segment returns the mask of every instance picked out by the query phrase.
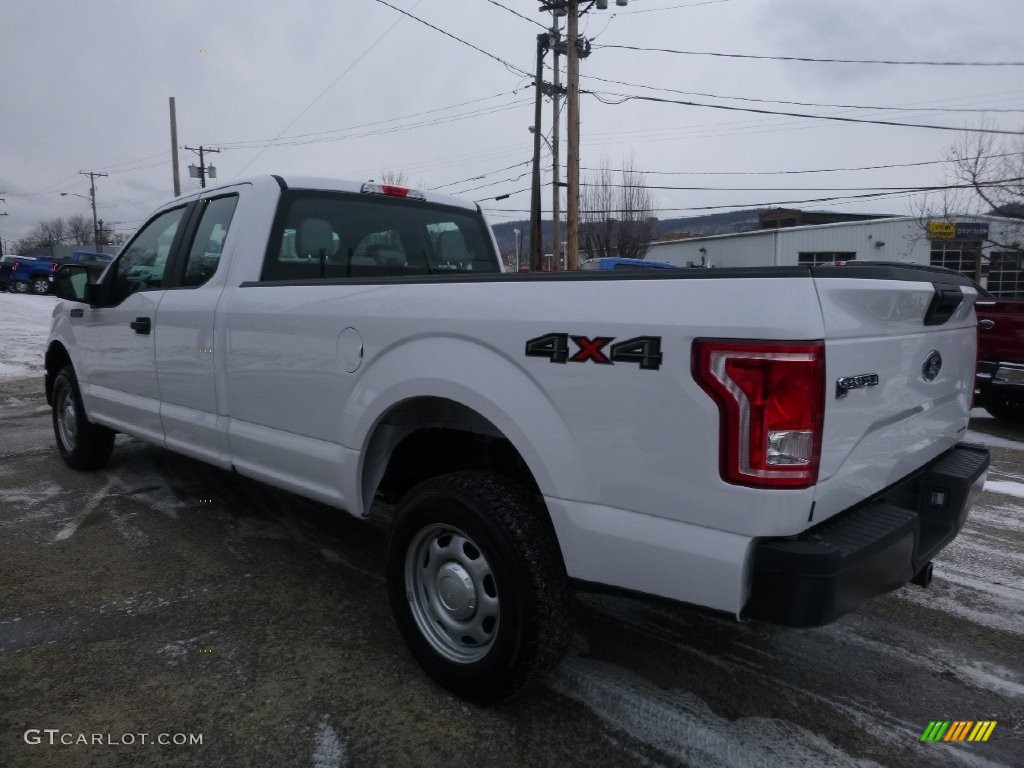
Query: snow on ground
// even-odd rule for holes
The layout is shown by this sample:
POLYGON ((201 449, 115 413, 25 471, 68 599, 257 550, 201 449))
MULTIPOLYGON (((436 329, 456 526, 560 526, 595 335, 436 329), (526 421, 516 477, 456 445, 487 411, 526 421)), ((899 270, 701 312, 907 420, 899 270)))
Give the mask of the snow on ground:
POLYGON ((0 292, 0 380, 30 377, 42 373, 44 366, 44 353, 53 309, 61 301, 55 297, 0 292))
POLYGON ((984 487, 987 491, 1024 498, 1024 483, 1009 481, 998 481, 990 480, 986 482, 984 487))

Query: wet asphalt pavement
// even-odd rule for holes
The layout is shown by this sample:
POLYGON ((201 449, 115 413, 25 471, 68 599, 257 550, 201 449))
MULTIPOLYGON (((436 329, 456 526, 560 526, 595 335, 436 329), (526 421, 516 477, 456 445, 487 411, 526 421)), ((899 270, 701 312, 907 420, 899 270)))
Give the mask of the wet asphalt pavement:
POLYGON ((482 708, 454 699, 427 679, 408 655, 392 620, 383 581, 384 533, 333 510, 120 435, 109 467, 96 473, 75 473, 58 460, 39 380, 0 381, 0 766, 569 766, 1022 765, 1024 743, 1024 431, 979 418, 971 427, 991 445, 994 480, 958 540, 936 562, 936 580, 928 590, 908 586, 823 629, 798 630, 748 623, 665 603, 595 595, 579 596, 573 650, 544 685, 500 707, 482 708), (998 720, 986 743, 920 743, 930 720, 998 720))

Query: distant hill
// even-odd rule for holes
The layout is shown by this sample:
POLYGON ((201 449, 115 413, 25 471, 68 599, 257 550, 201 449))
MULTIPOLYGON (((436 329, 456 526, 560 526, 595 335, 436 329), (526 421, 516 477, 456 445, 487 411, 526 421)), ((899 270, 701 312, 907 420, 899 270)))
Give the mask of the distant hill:
MULTIPOLYGON (((659 219, 657 231, 659 237, 672 233, 688 233, 692 235, 714 235, 755 230, 759 228, 759 214, 762 209, 746 209, 744 210, 690 217, 659 219)), ((529 229, 529 220, 498 223, 492 226, 501 251, 515 252, 515 237, 514 230, 519 229, 521 233, 521 250, 524 254, 528 251, 529 229)), ((551 220, 541 220, 542 234, 547 252, 551 252, 551 220)), ((564 241, 564 223, 561 235, 564 241)))

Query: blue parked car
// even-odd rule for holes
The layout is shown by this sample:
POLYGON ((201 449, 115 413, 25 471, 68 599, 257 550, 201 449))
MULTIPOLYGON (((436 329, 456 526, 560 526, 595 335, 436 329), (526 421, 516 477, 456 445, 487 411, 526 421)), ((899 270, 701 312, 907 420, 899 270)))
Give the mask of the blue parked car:
POLYGON ((11 292, 24 293, 31 292, 40 295, 51 294, 55 272, 64 264, 79 264, 87 267, 93 276, 97 277, 113 259, 113 255, 83 251, 75 251, 70 258, 61 258, 44 256, 26 257, 16 257, 10 261, 9 270, 4 277, 11 292))
POLYGON ((581 270, 625 270, 648 269, 678 269, 677 265, 662 262, 639 259, 612 257, 604 257, 595 259, 587 259, 579 265, 581 270))

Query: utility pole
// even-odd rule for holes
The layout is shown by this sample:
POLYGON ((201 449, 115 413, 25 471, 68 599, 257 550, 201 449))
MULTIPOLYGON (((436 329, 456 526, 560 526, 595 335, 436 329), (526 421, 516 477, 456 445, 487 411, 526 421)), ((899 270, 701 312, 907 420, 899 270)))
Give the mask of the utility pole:
POLYGON ((575 270, 579 268, 579 96, 579 71, 578 28, 579 4, 578 0, 568 0, 567 5, 567 122, 567 197, 566 201, 567 213, 567 237, 566 270, 575 270))
MULTIPOLYGON (((5 255, 5 249, 3 243, 4 242, 2 238, 0 238, 0 256, 5 255)), ((0 212, 0 216, 6 216, 9 214, 5 211, 0 212)), ((5 203, 6 202, 5 198, 0 198, 0 203, 5 203)))
MULTIPOLYGON (((587 57, 591 50, 590 41, 579 37, 579 0, 546 0, 541 7, 542 11, 565 11, 568 18, 567 25, 567 176, 566 223, 567 228, 566 251, 566 268, 571 271, 579 268, 579 132, 580 128, 579 109, 579 59, 587 57)), ((604 11, 608 6, 608 0, 595 0, 586 7, 584 12, 593 7, 604 11)), ((615 0, 616 6, 626 6, 629 0, 615 0)))
POLYGON ((557 17, 557 12, 552 10, 553 18, 552 26, 553 54, 553 87, 552 94, 553 110, 551 151, 552 149, 552 257, 554 269, 562 269, 561 252, 560 200, 559 131, 560 120, 559 109, 560 88, 559 37, 557 17))
POLYGON ((107 177, 108 173, 78 171, 79 175, 88 175, 90 178, 90 197, 93 217, 94 233, 94 250, 99 253, 99 233, 97 217, 95 189, 95 177, 107 177))
POLYGON ((543 249, 541 221, 540 159, 541 143, 542 83, 544 57, 549 41, 548 32, 537 35, 536 78, 535 89, 534 150, 532 169, 531 209, 530 230, 530 246, 529 267, 532 272, 542 269, 543 249))
POLYGON ((172 160, 173 184, 174 197, 177 197, 181 195, 178 156, 176 116, 175 96, 169 97, 170 123, 171 142, 172 160))
POLYGON ((218 153, 222 150, 207 148, 201 145, 197 148, 185 146, 184 149, 199 153, 200 163, 198 167, 193 164, 189 166, 190 176, 194 178, 198 177, 201 182, 201 187, 205 189, 207 175, 211 178, 216 178, 216 168, 212 164, 207 167, 205 164, 204 153, 218 153))

